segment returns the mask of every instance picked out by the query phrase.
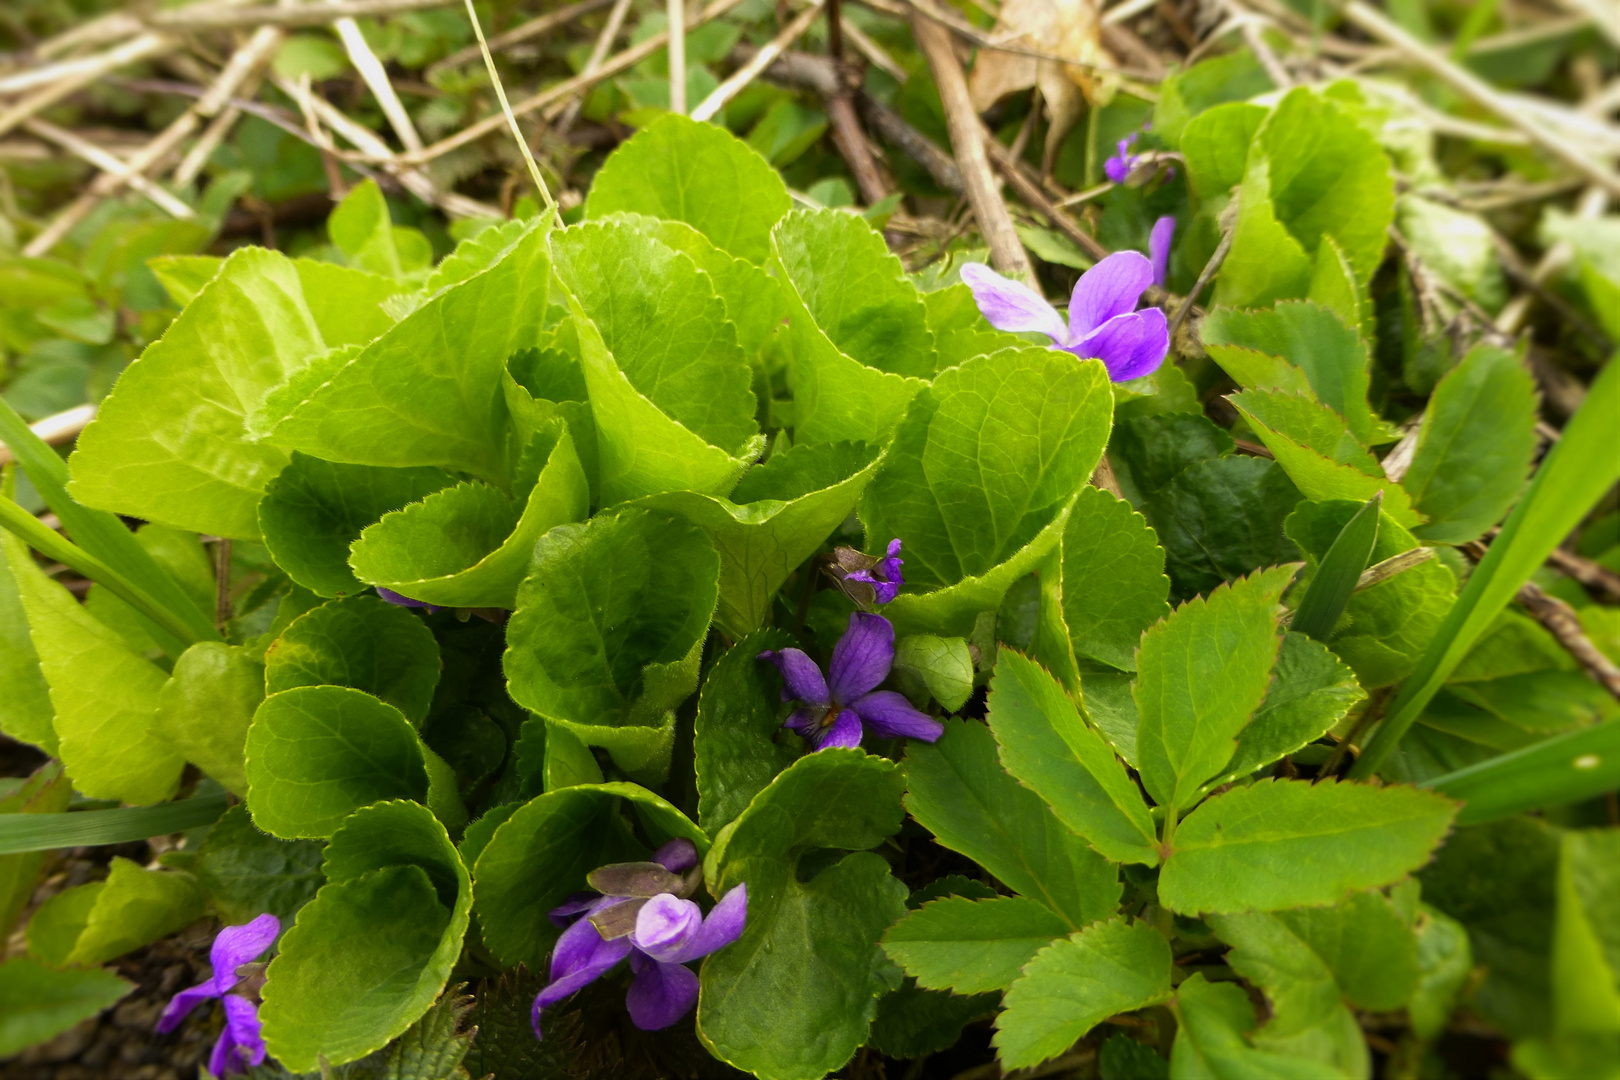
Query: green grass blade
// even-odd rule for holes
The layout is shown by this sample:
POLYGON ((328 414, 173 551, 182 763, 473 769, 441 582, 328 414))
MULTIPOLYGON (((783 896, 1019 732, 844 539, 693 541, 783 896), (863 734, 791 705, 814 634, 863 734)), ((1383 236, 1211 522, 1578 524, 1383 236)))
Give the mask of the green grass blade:
POLYGON ((1324 557, 1288 628, 1319 641, 1325 642, 1354 593, 1360 576, 1366 568, 1377 538, 1383 494, 1380 490, 1373 496, 1342 529, 1324 557))
POLYGON ((1620 719, 1570 732, 1431 780, 1422 785, 1466 803, 1457 817, 1457 825, 1473 824, 1529 810, 1568 804, 1620 788, 1620 719))
POLYGON ((51 814, 0 814, 0 855, 73 847, 113 844, 169 834, 212 823, 222 815, 228 806, 228 796, 222 792, 153 806, 51 814))
MULTIPOLYGON (((95 556, 77 546, 45 525, 10 498, 0 496, 0 526, 14 533, 38 552, 75 570, 113 592, 181 642, 181 648, 204 638, 177 614, 154 599, 151 595, 95 556)), ((210 625, 207 637, 217 639, 217 633, 210 625)))
POLYGON ((1620 362, 1611 361, 1601 370, 1581 405, 1472 575, 1412 674, 1402 685, 1386 717, 1348 775, 1363 780, 1373 775, 1483 632, 1554 549, 1576 527, 1603 494, 1620 479, 1620 452, 1616 451, 1614 425, 1620 414, 1620 362))
POLYGON ((81 505, 66 492, 69 468, 59 455, 34 433, 10 405, 0 399, 0 442, 4 442, 75 543, 173 613, 190 630, 179 637, 183 643, 218 639, 210 613, 203 612, 170 575, 163 570, 116 515, 81 505))

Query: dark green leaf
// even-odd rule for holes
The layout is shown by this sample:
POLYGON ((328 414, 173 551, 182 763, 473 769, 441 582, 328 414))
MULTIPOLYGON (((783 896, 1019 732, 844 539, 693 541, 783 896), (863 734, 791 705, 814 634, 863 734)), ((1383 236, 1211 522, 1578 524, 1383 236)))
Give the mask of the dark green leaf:
POLYGON ((699 822, 713 835, 745 810, 750 801, 795 759, 795 751, 781 739, 781 680, 770 666, 756 658, 765 649, 780 649, 793 643, 791 637, 781 630, 767 630, 744 637, 714 663, 705 680, 695 722, 695 748, 699 822))
POLYGON ((330 601, 296 618, 271 646, 265 657, 265 687, 271 695, 297 687, 343 686, 367 692, 401 711, 414 724, 420 724, 427 714, 440 673, 439 648, 430 630, 410 609, 386 603, 375 596, 359 596, 330 601))

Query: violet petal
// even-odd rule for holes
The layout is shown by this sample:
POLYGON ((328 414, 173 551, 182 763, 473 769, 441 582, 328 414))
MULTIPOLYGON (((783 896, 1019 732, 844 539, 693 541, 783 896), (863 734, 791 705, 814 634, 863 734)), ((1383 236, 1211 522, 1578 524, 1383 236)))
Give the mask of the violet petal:
POLYGON ((626 1007, 631 1019, 640 1030, 656 1031, 673 1025, 692 1009, 699 997, 699 980, 696 974, 679 964, 664 963, 640 954, 632 954, 631 966, 636 975, 626 996, 626 1007))
POLYGON ((261 1064, 266 1058, 266 1048, 262 1038, 257 1006, 251 1001, 236 995, 226 995, 222 1000, 226 1018, 226 1031, 230 1033, 234 1046, 234 1057, 242 1062, 244 1068, 261 1064))
POLYGON ((849 708, 858 713, 863 723, 879 736, 890 738, 909 738, 935 742, 943 732, 943 724, 913 707, 902 694, 891 691, 874 691, 850 703, 849 708))
POLYGON ((1161 309, 1150 308, 1111 319, 1072 349, 1075 354, 1085 358, 1094 357, 1103 360, 1112 381, 1123 382, 1146 375, 1157 369, 1168 351, 1169 341, 1167 321, 1161 309))
POLYGON ((1055 342, 1062 343, 1067 339, 1063 321, 1058 312, 1037 293, 1022 283, 1005 278, 982 264, 968 263, 961 268, 961 280, 970 287, 979 310, 995 328, 1011 332, 1037 331, 1051 337, 1055 342))
POLYGON ((413 599, 376 585, 375 589, 379 597, 388 603, 398 606, 426 609, 430 614, 441 610, 440 607, 427 602, 413 599))
POLYGON ((587 919, 581 919, 568 929, 560 938, 554 951, 551 966, 552 981, 536 995, 531 1017, 537 1039, 541 1037, 539 1020, 542 1010, 582 988, 609 970, 631 953, 632 945, 628 936, 606 942, 587 919))
POLYGON ((220 992, 215 988, 212 978, 201 984, 179 992, 172 997, 161 1014, 156 1027, 157 1033, 169 1033, 199 1004, 220 996, 220 992))
POLYGON ((1163 216, 1157 219, 1150 232, 1149 245, 1149 256, 1153 271, 1153 284, 1163 287, 1166 277, 1168 260, 1176 224, 1174 216, 1163 216))
POLYGON ((850 709, 842 709, 832 725, 825 730, 816 742, 816 749, 859 747, 862 735, 862 726, 858 715, 850 709))
POLYGON ((697 864, 699 860, 696 846, 690 839, 679 837, 662 844, 653 854, 652 861, 657 862, 673 873, 681 873, 697 864))
POLYGON ((862 612, 856 612, 851 615, 848 629, 835 646, 829 664, 829 689, 833 702, 846 703, 876 688, 888 675, 894 659, 894 628, 883 616, 862 612))
POLYGON ((272 945, 280 931, 280 922, 273 914, 263 914, 241 926, 228 926, 218 933, 211 948, 210 958, 213 969, 212 978, 216 990, 222 994, 235 985, 238 980, 236 973, 237 968, 258 958, 272 945))
POLYGON ((787 648, 780 650, 769 650, 759 653, 757 658, 770 662, 778 668, 784 678, 784 689, 787 697, 810 704, 826 705, 831 701, 827 684, 819 667, 801 649, 787 648))
POLYGON ((593 891, 581 891, 572 894, 560 905, 550 910, 548 916, 553 923, 559 927, 568 927, 573 921, 573 917, 590 911, 599 905, 605 898, 593 891))
POLYGON ((1079 342, 1111 319, 1134 310, 1143 291, 1153 282, 1153 268, 1149 260, 1139 252, 1121 251, 1105 257, 1081 276, 1072 293, 1069 314, 1069 336, 1065 346, 1072 349, 1079 342))
POLYGON ((638 913, 635 929, 631 935, 632 945, 659 961, 672 962, 698 932, 703 920, 700 910, 694 902, 665 893, 650 899, 638 913))
POLYGON ((747 910, 747 892, 745 883, 735 886, 726 892, 704 919, 697 932, 671 960, 682 963, 701 958, 737 940, 745 929, 747 910))

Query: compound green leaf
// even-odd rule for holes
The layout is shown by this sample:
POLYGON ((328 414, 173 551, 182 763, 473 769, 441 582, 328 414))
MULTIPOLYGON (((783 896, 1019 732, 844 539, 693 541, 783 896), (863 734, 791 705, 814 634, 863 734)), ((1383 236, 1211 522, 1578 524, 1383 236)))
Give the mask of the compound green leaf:
POLYGON ((401 711, 359 690, 333 685, 303 686, 272 694, 259 706, 247 739, 248 805, 256 825, 272 835, 285 839, 329 837, 354 810, 388 799, 426 800, 428 781, 421 742, 401 711))
POLYGON ((45 1042, 116 1003, 134 989, 134 984, 101 969, 55 969, 23 956, 16 956, 0 965, 0 1057, 10 1057, 33 1045, 45 1042))
POLYGON ((1511 352, 1484 345, 1473 348, 1438 384, 1425 411, 1415 455, 1402 483, 1416 506, 1430 520, 1412 531, 1421 540, 1456 544, 1476 539, 1499 521, 1522 490, 1536 447, 1537 399, 1532 376, 1511 352))
MULTIPOLYGON (((942 845, 974 859, 1013 891, 1045 905, 1076 929, 1114 911, 1121 891, 1116 870, 1066 827, 1064 821, 1044 804, 1040 796, 1018 784, 997 759, 995 739, 981 723, 963 720, 946 720, 944 736, 935 744, 910 743, 904 765, 907 785, 906 808, 916 820, 933 833, 942 845)), ((1001 663, 1023 659, 1004 651, 1001 663)), ((1040 678, 1050 678, 1028 665, 1040 678)))
POLYGON ((552 268, 546 228, 532 225, 489 267, 437 293, 339 368, 277 422, 267 439, 272 445, 346 463, 401 467, 437 466, 467 472, 496 483, 504 483, 509 470, 505 407, 500 378, 511 353, 533 345, 546 308, 552 268))
POLYGON ((1136 746, 1143 783, 1158 803, 1177 809, 1190 805, 1201 785, 1222 769, 1235 754, 1235 739, 1264 700, 1280 645, 1277 623, 1279 597, 1292 580, 1297 567, 1290 565, 1263 571, 1188 602, 1143 634, 1134 693, 1140 717, 1136 746))
POLYGON ((420 725, 427 714, 441 669, 437 640, 419 617, 407 608, 386 603, 375 596, 358 596, 330 601, 297 617, 276 639, 265 655, 265 692, 274 694, 297 687, 332 685, 365 691, 403 713, 413 725, 420 725))
POLYGON ((697 664, 718 594, 719 556, 701 529, 648 511, 630 509, 597 517, 587 524, 558 527, 539 540, 529 575, 518 592, 517 609, 508 626, 504 663, 510 694, 522 706, 569 726, 587 744, 607 747, 624 769, 662 771, 670 758, 670 712, 697 687, 697 664))
POLYGON ((771 667, 757 658, 761 651, 791 646, 794 640, 783 630, 764 630, 745 637, 716 660, 705 679, 695 720, 695 764, 699 822, 713 835, 743 812, 751 800, 796 758, 795 751, 780 738, 782 705, 779 678, 771 667))
POLYGON ((854 443, 800 445, 774 454, 767 462, 746 472, 730 499, 691 492, 669 492, 640 500, 639 505, 685 519, 706 531, 720 555, 720 593, 714 619, 723 630, 736 636, 752 632, 764 623, 776 594, 791 573, 816 551, 849 515, 877 469, 881 454, 876 448, 854 443))
POLYGON ((258 534, 256 507, 267 484, 288 463, 285 450, 249 439, 245 421, 274 387, 332 348, 370 341, 392 323, 379 304, 400 287, 386 279, 345 268, 286 257, 262 248, 238 249, 157 341, 126 371, 79 440, 70 464, 74 477, 68 493, 86 505, 215 535, 254 539, 258 534))
POLYGON ((768 255, 770 228, 791 209, 791 200, 782 179, 764 158, 720 127, 668 113, 643 129, 610 155, 592 181, 585 208, 588 220, 623 211, 688 223, 725 252, 761 264, 768 255))
POLYGON ((1065 920, 1040 903, 1019 897, 980 899, 948 897, 925 904, 903 917, 883 938, 884 951, 924 988, 968 994, 1005 989, 1017 979, 1022 968, 1043 948, 1071 931, 1065 920))
POLYGON ((1159 858, 1154 827, 1144 799, 1104 738, 1081 718, 1073 702, 1052 676, 1018 653, 1005 649, 999 653, 990 695, 988 719, 1008 771, 1047 802, 1058 819, 1088 841, 1095 850, 1111 860, 1155 865, 1159 858))
POLYGON ((890 762, 850 749, 830 749, 799 759, 756 796, 711 855, 710 891, 719 896, 740 883, 748 886, 749 916, 742 938, 709 957, 703 965, 697 1021, 700 1038, 715 1057, 767 1080, 814 1080, 843 1065, 865 1041, 881 995, 897 986, 900 978, 879 947, 879 936, 903 913, 906 891, 880 856, 864 851, 901 827, 901 774, 890 762), (853 852, 809 875, 801 870, 801 859, 819 848, 853 852))
POLYGON ((556 418, 535 435, 535 446, 551 445, 544 453, 544 465, 521 507, 501 490, 474 481, 441 490, 386 516, 363 531, 351 551, 350 564, 359 579, 416 600, 459 608, 515 607, 517 589, 529 566, 536 541, 555 525, 582 520, 590 509, 588 483, 567 425, 556 418))
POLYGON ((1166 600, 1171 582, 1164 574, 1165 554, 1148 522, 1127 503, 1097 488, 1083 486, 1065 528, 1062 549, 1062 614, 1075 652, 1130 672, 1136 668, 1135 651, 1142 633, 1170 612, 1166 600))
POLYGON ((1407 787, 1267 780, 1208 799, 1181 822, 1160 876, 1159 895, 1166 906, 1181 913, 1225 913, 1335 903, 1351 890, 1384 886, 1423 865, 1449 828, 1458 804, 1442 797, 1407 787))
POLYGON ((60 757, 77 790, 89 796, 145 805, 167 799, 175 792, 185 760, 155 732, 159 693, 167 677, 163 670, 128 647, 121 637, 90 614, 67 589, 45 576, 24 544, 8 532, 0 537, 28 624, 31 642, 48 689, 60 757))
POLYGON ((244 763, 245 739, 254 714, 265 694, 265 666, 252 649, 218 642, 200 642, 190 647, 176 662, 172 675, 159 692, 154 728, 188 760, 235 795, 246 795, 247 785, 244 763))
POLYGON ((1003 1069, 1027 1068, 1059 1055, 1108 1017, 1167 1001, 1171 996, 1172 957, 1168 941, 1149 925, 1117 918, 1090 926, 1041 950, 1007 991, 1004 1011, 997 1017, 994 1041, 1003 1069))
POLYGON ((403 469, 329 462, 294 452, 286 468, 269 484, 258 508, 258 523, 265 544, 278 566, 294 581, 320 596, 330 598, 362 592, 367 587, 355 577, 348 564, 350 546, 371 523, 454 483, 452 475, 433 467, 403 469))

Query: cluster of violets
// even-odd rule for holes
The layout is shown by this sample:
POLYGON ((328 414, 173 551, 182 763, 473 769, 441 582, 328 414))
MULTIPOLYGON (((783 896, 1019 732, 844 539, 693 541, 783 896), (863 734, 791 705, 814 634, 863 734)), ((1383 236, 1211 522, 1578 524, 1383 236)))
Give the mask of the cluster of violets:
POLYGON ((264 913, 245 925, 225 927, 216 937, 210 951, 211 975, 205 982, 177 993, 166 1006, 157 1023, 158 1033, 169 1033, 200 1004, 210 999, 219 999, 225 1014, 225 1026, 213 1049, 207 1067, 215 1077, 261 1064, 266 1056, 258 1015, 258 993, 263 981, 263 965, 253 963, 269 949, 281 931, 280 921, 273 915, 264 913))

